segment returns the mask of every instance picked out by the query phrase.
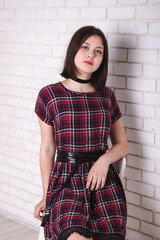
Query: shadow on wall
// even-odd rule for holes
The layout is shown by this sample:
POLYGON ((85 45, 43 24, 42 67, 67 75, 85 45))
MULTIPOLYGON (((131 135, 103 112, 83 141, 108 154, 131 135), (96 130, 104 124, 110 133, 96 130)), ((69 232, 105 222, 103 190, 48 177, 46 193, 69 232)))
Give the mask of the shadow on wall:
MULTIPOLYGON (((129 142, 129 152, 127 157, 126 180, 125 184, 128 207, 128 228, 133 229, 133 223, 135 226, 135 231, 141 233, 151 236, 151 232, 153 232, 153 225, 146 223, 148 222, 153 223, 153 211, 158 211, 157 209, 153 209, 152 202, 146 201, 154 197, 154 186, 150 186, 150 178, 151 180, 150 172, 154 173, 154 161, 152 160, 152 156, 147 157, 147 152, 145 146, 150 146, 154 144, 154 134, 147 133, 144 128, 144 120, 150 118, 154 118, 154 109, 146 105, 143 100, 144 92, 148 91, 155 92, 155 83, 151 80, 147 79, 143 74, 143 67, 142 63, 145 63, 155 61, 153 53, 151 60, 149 50, 141 50, 137 48, 137 35, 119 35, 114 36, 109 36, 109 74, 107 86, 115 88, 115 94, 120 106, 123 117, 123 123, 126 130, 127 138, 129 142)), ((158 236, 158 230, 153 233, 154 238, 158 236)), ((132 229, 127 237, 132 239, 131 235, 132 229)))

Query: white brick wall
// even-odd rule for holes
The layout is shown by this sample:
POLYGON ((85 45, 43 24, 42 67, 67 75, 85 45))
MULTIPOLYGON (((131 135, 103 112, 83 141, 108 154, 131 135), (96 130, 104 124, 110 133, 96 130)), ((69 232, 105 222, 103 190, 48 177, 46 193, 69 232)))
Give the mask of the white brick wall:
POLYGON ((61 80, 59 73, 62 67, 67 44, 74 31, 82 26, 92 24, 102 29, 107 36, 109 47, 109 68, 108 85, 114 89, 123 114, 123 120, 130 147, 127 162, 125 188, 128 206, 128 217, 127 240, 160 240, 160 117, 160 4, 160 0, 55 0, 0 0, 0 144, 0 207, 2 211, 6 211, 36 226, 40 224, 32 216, 35 203, 40 200, 42 193, 39 163, 40 131, 36 116, 34 112, 34 107, 37 95, 41 87, 49 83, 61 80))

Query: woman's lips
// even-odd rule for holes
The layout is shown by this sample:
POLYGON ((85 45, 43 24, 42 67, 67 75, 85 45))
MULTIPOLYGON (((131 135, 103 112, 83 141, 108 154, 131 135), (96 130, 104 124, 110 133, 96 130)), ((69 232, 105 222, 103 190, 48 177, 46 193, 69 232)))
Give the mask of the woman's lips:
POLYGON ((85 63, 89 65, 93 65, 94 64, 90 61, 84 61, 85 63))

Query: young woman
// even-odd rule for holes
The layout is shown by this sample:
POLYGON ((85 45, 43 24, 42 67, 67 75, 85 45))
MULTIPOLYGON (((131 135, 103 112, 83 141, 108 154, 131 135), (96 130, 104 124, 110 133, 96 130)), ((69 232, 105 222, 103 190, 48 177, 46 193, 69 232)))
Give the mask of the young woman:
POLYGON ((34 216, 42 221, 46 240, 85 240, 89 239, 100 240, 112 239, 117 240, 125 240, 126 226, 126 206, 125 197, 122 185, 118 175, 114 169, 112 164, 127 154, 128 148, 126 137, 122 123, 120 110, 113 92, 110 88, 105 87, 107 75, 108 61, 108 51, 107 42, 105 37, 101 30, 91 26, 87 26, 79 29, 73 36, 68 47, 63 70, 61 74, 65 79, 64 81, 49 85, 43 88, 40 92, 37 99, 35 111, 38 116, 41 132, 40 166, 41 170, 43 187, 43 199, 35 206, 34 216), (108 149, 107 139, 110 136, 112 143, 112 148, 108 149), (55 164, 54 161, 56 150, 57 154, 55 164), (45 216, 40 215, 44 210, 45 216))

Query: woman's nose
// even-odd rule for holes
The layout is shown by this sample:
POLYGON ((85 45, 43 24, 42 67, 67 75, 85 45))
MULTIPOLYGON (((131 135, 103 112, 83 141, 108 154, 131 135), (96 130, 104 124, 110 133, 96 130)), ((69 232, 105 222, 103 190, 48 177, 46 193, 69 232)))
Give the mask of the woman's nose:
POLYGON ((89 51, 88 53, 88 57, 93 58, 94 58, 95 54, 93 51, 89 51))

